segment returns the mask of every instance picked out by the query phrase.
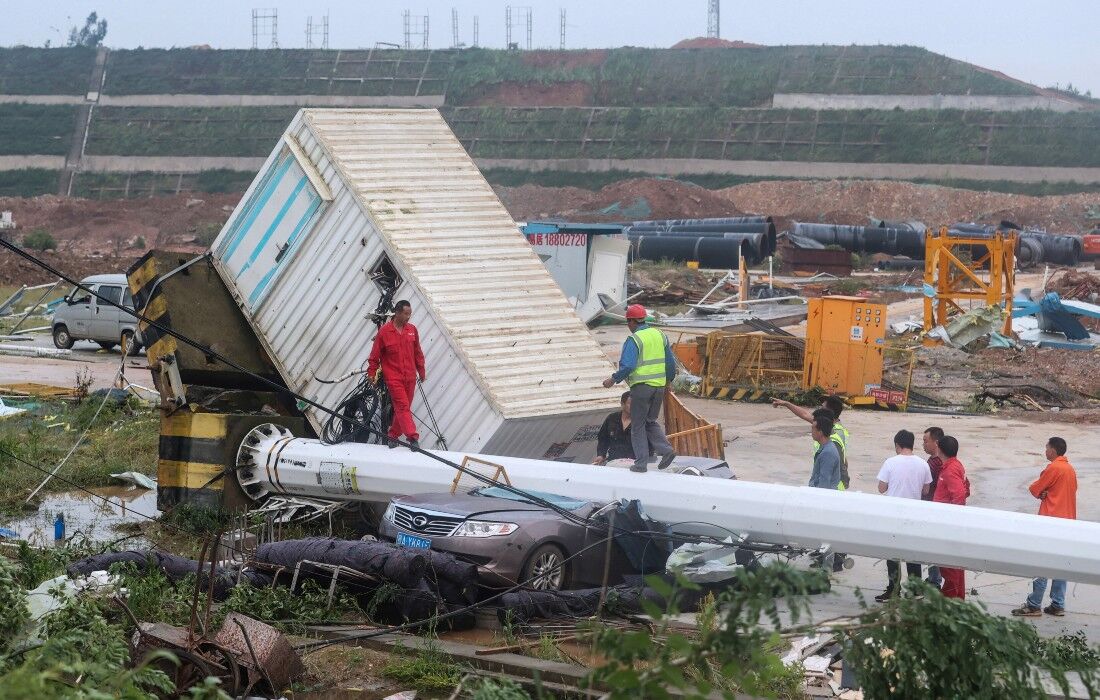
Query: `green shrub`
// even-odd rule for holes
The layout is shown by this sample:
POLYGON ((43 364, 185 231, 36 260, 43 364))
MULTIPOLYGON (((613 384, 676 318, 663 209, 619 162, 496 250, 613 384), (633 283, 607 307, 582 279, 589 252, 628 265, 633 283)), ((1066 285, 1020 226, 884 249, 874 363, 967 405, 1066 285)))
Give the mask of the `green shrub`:
POLYGON ((23 246, 28 249, 40 251, 52 250, 56 250, 56 241, 49 232, 44 229, 39 228, 27 234, 23 238, 23 246))

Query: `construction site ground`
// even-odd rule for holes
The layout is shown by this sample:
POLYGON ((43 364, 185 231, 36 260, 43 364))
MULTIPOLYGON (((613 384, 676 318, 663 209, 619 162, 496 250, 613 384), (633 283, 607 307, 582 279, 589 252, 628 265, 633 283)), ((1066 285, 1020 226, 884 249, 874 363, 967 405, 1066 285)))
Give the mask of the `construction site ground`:
MULTIPOLYGON (((892 436, 902 428, 918 433, 935 424, 959 439, 973 493, 968 506, 1010 510, 1027 513, 1035 512, 1038 504, 1025 489, 1044 466, 1043 445, 1052 434, 1064 437, 1070 446, 1070 457, 1078 471, 1080 494, 1078 513, 1081 519, 1100 520, 1100 503, 1086 495, 1100 491, 1100 437, 1095 428, 1095 417, 1082 421, 1077 411, 1062 414, 958 415, 860 410, 849 410, 843 418, 852 435, 850 462, 854 490, 875 493, 877 471, 883 460, 893 454, 892 436)), ((810 469, 809 426, 785 410, 762 404, 685 397, 685 402, 696 414, 723 427, 727 459, 739 479, 793 485, 805 485, 810 469)), ((105 351, 90 343, 81 343, 74 347, 73 360, 7 357, 0 364, 0 383, 35 382, 71 387, 78 369, 86 368, 94 378, 92 389, 110 386, 118 369, 120 356, 117 350, 105 351)), ((833 594, 815 597, 814 612, 818 619, 859 613, 858 588, 867 600, 886 586, 885 562, 857 556, 855 568, 838 574, 833 594)), ((1100 587, 1072 583, 1066 604, 1071 613, 1064 618, 1040 617, 1032 621, 1046 635, 1083 630, 1094 643, 1100 642, 1100 587)), ((1019 605, 1029 589, 1029 581, 1015 577, 970 572, 967 584, 972 596, 1000 615, 1019 605)), ((627 331, 624 326, 603 326, 593 331, 611 360, 616 360, 627 331)), ((127 377, 138 384, 150 384, 143 356, 126 361, 127 377)), ((908 317, 911 304, 903 302, 890 307, 891 320, 908 317)), ((48 348, 50 338, 42 333, 32 343, 48 348)))
MULTIPOLYGON (((919 348, 913 375, 914 387, 948 404, 932 412, 847 411, 843 421, 852 433, 850 459, 853 490, 875 494, 878 467, 893 453, 892 436, 902 427, 917 433, 934 424, 958 438, 972 489, 968 506, 1034 513, 1038 503, 1026 490, 1044 466, 1043 445, 1053 434, 1066 438, 1079 480, 1078 517, 1100 521, 1100 503, 1089 497, 1100 489, 1100 400, 1100 381, 1100 353, 1041 349, 964 351, 944 348, 919 348), (1027 383, 1055 389, 1064 405, 1034 412, 1007 405, 990 414, 976 414, 966 406, 970 397, 989 381, 1027 383)), ((577 220, 621 220, 628 218, 732 215, 746 211, 776 215, 781 230, 785 221, 802 220, 862 224, 868 215, 941 223, 952 220, 1011 221, 1059 230, 1086 231, 1100 216, 1100 194, 1035 197, 973 192, 905 183, 769 182, 712 191, 673 180, 644 179, 620 182, 599 191, 542 187, 496 188, 517 220, 557 216, 577 220)), ((52 199, 0 200, 0 209, 12 209, 23 227, 51 230, 60 250, 45 254, 47 260, 74 276, 121 271, 153 246, 190 254, 201 253, 228 216, 239 195, 182 196, 115 202, 52 199)), ((723 428, 727 459, 738 479, 804 486, 812 466, 809 427, 786 410, 763 404, 683 397, 690 410, 723 428)), ((118 350, 103 350, 91 342, 77 342, 68 360, 4 356, 0 361, 0 384, 35 382, 72 388, 81 372, 92 376, 91 390, 111 386, 121 365, 131 383, 152 386, 143 355, 122 362, 118 350)), ((854 568, 837 573, 831 593, 812 597, 812 612, 817 621, 855 615, 887 585, 885 561, 856 556, 854 568)), ((921 321, 923 298, 887 288, 920 283, 920 273, 863 271, 840 281, 821 280, 813 293, 853 293, 866 288, 888 301, 888 322, 921 321)), ((1066 616, 1028 619, 1045 636, 1082 631, 1093 644, 1100 643, 1100 586, 1070 583, 1066 616)), ((968 571, 968 597, 1002 616, 1021 603, 1030 589, 1030 579, 968 571)), ((647 273, 656 285, 671 279, 674 292, 659 308, 668 313, 681 313, 712 286, 715 273, 660 265, 647 273)), ((0 286, 52 282, 48 275, 3 255, 0 259, 0 286)), ((371 672, 359 673, 359 652, 339 652, 314 674, 328 676, 339 666, 360 685, 378 681, 371 672)), ((597 327, 593 332, 612 361, 616 361, 627 332, 623 325, 597 327)), ((48 532, 52 526, 43 507, 19 526, 48 532)), ((1044 271, 1017 274, 1016 289, 1042 287, 1044 271)), ((154 515, 151 498, 129 502, 127 512, 154 515)), ((41 332, 20 345, 53 348, 51 336, 41 332)), ((686 339, 715 329, 678 327, 669 334, 686 339)), ((93 508, 65 501, 70 492, 53 493, 55 508, 93 508)), ((774 282, 804 287, 806 279, 779 273, 774 282)), ((805 336, 805 323, 783 327, 795 336, 805 336)), ((366 657, 376 664, 385 656, 373 651, 366 657)), ((95 522, 102 524, 103 510, 96 507, 95 522)), ((154 438, 158 427, 151 419, 147 426, 154 438)))

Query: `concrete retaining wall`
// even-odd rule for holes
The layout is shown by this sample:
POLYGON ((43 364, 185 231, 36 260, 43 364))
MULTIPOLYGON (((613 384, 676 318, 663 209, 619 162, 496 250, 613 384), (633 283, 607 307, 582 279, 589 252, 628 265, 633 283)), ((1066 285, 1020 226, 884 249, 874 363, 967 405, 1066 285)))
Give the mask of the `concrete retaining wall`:
POLYGON ((906 110, 939 110, 943 109, 1000 111, 1009 112, 1039 109, 1058 112, 1070 112, 1084 110, 1086 106, 1076 101, 1038 95, 1028 96, 952 95, 870 95, 848 94, 777 93, 773 96, 772 107, 777 108, 823 110, 845 110, 864 109, 887 110, 897 109, 906 110))
POLYGON ((480 168, 506 168, 531 171, 602 172, 617 170, 669 176, 713 174, 796 178, 925 179, 1001 180, 1019 182, 1063 182, 1100 183, 1100 168, 988 166, 983 165, 871 163, 725 160, 693 159, 506 159, 484 158, 475 160, 480 168))
POLYGON ((14 95, 4 94, 0 96, 0 104, 28 104, 51 105, 78 105, 86 102, 86 96, 58 95, 14 95))
POLYGON ((65 165, 66 156, 40 155, 8 155, 4 156, 0 156, 0 170, 42 169, 59 170, 65 165))
MULTIPOLYGON (((120 107, 243 107, 286 106, 428 108, 443 107, 445 99, 444 95, 400 96, 289 95, 205 95, 183 94, 125 95, 116 96, 101 94, 98 99, 98 105, 120 107)), ((56 95, 0 95, 0 104, 9 103, 52 105, 78 105, 86 102, 85 96, 56 95)))
POLYGON ((163 94, 141 95, 104 95, 99 98, 99 106, 130 107, 226 107, 301 106, 324 107, 380 107, 413 108, 442 107, 445 99, 443 95, 403 96, 288 95, 228 95, 163 94))
MULTIPOLYGON (((730 161, 699 159, 508 159, 481 158, 475 160, 480 169, 502 168, 536 172, 546 171, 591 172, 623 171, 666 176, 682 176, 716 174, 766 177, 832 179, 837 178, 875 179, 981 180, 986 181, 1100 183, 1100 168, 984 166, 980 165, 817 162, 765 161, 730 161)), ((85 155, 81 163, 80 171, 131 173, 137 172, 192 173, 215 169, 257 172, 265 159, 261 157, 206 157, 85 155)), ((0 156, 0 171, 30 168, 61 169, 65 161, 63 156, 0 156)))
POLYGON ((195 173, 207 170, 224 169, 240 171, 257 172, 267 158, 261 157, 194 157, 172 156, 119 156, 85 155, 82 160, 80 170, 88 172, 148 172, 171 173, 195 173))

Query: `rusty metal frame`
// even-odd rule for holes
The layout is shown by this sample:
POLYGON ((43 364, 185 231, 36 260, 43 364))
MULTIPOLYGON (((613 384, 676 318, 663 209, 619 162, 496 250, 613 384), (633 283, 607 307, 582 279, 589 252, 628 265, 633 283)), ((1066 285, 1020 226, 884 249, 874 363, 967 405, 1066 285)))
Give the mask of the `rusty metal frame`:
MULTIPOLYGON (((937 232, 928 229, 925 240, 925 264, 924 283, 935 291, 935 298, 925 296, 923 332, 928 332, 938 325, 946 324, 954 313, 965 313, 960 301, 982 301, 988 306, 999 305, 1005 310, 1005 319, 1001 332, 1006 335, 1011 334, 1011 318, 1014 290, 1015 258, 1017 235, 1014 231, 1005 232, 997 231, 990 237, 978 237, 951 235, 945 226, 937 232), (982 247, 987 252, 969 263, 960 257, 962 250, 973 250, 982 247)), ((937 344, 936 339, 926 339, 924 344, 937 344)))
POLYGON ((502 465, 467 455, 463 459, 461 463, 462 470, 457 471, 451 486, 450 493, 452 494, 456 493, 458 486, 463 475, 467 473, 467 469, 471 463, 491 467, 493 468, 491 476, 487 474, 494 483, 501 480, 510 487, 512 485, 505 469, 502 465))

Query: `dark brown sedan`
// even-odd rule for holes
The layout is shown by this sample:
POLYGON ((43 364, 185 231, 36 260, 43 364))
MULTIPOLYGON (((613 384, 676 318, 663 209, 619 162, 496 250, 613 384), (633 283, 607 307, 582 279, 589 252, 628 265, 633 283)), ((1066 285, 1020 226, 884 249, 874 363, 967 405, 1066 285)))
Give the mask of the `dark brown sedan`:
MULTIPOLYGON (((379 535, 404 546, 425 547, 447 552, 479 565, 482 582, 490 586, 504 587, 527 581, 530 588, 551 590, 600 586, 603 578, 607 521, 599 512, 614 507, 543 493, 534 494, 577 516, 580 523, 570 520, 554 510, 532 502, 499 487, 485 487, 466 493, 428 493, 394 498, 379 524, 379 535), (560 566, 573 554, 577 557, 560 566)), ((612 547, 609 583, 620 583, 624 574, 636 573, 618 547, 612 547)))

